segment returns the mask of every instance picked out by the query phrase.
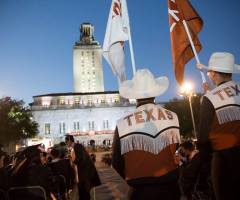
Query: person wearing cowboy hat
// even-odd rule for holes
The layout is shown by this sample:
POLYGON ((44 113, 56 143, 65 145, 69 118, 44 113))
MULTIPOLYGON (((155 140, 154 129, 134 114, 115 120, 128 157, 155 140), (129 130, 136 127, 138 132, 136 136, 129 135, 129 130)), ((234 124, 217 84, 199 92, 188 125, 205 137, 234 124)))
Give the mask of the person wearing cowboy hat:
POLYGON ((165 92, 168 88, 169 82, 167 77, 160 77, 155 79, 152 73, 147 69, 141 69, 136 72, 132 80, 128 80, 122 83, 119 90, 121 96, 128 99, 136 99, 136 110, 117 121, 117 124, 114 135, 112 161, 112 165, 116 170, 127 182, 132 188, 132 192, 130 195, 130 199, 151 199, 178 200, 180 195, 180 194, 177 182, 178 176, 177 166, 174 159, 174 155, 177 146, 180 142, 179 125, 178 118, 176 114, 155 103, 154 99, 165 92))
POLYGON ((240 199, 239 185, 240 175, 240 98, 240 84, 232 80, 232 73, 240 73, 240 66, 235 64, 235 60, 232 54, 224 52, 218 52, 212 54, 209 61, 209 66, 198 65, 201 69, 206 70, 209 78, 216 87, 213 89, 206 92, 202 99, 200 110, 200 121, 198 135, 198 146, 200 151, 201 161, 202 162, 212 161, 212 180, 214 192, 217 200, 231 200, 240 199))

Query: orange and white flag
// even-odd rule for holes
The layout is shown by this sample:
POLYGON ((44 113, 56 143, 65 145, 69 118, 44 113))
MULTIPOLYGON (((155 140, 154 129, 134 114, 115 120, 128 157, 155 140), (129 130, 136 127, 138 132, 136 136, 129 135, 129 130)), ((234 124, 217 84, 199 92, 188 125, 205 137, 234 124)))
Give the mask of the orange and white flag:
POLYGON ((128 40, 129 38, 129 20, 127 8, 126 0, 112 0, 107 26, 103 45, 103 55, 111 67, 114 74, 119 78, 120 82, 124 81, 126 79, 125 72, 125 63, 124 46, 124 42, 128 40))
POLYGON ((192 38, 193 43, 197 52, 201 51, 201 44, 197 36, 198 33, 200 32, 203 25, 203 21, 202 20, 196 11, 188 0, 168 0, 169 9, 168 7, 170 28, 170 32, 172 51, 172 55, 175 75, 176 79, 179 84, 182 84, 184 77, 184 72, 185 64, 192 59, 194 55, 187 33, 185 28, 183 24, 184 20, 186 22, 192 38))

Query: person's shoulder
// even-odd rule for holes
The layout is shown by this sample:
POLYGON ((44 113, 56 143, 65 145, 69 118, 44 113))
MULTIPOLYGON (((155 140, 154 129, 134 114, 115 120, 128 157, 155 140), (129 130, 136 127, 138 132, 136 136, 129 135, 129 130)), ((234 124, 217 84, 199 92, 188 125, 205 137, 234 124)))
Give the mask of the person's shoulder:
POLYGON ((157 105, 159 109, 163 110, 166 114, 169 114, 177 118, 178 117, 176 113, 175 112, 165 108, 163 106, 159 105, 157 105))
POLYGON ((206 93, 205 95, 203 95, 200 102, 201 104, 201 106, 212 106, 212 104, 208 96, 207 95, 206 93))

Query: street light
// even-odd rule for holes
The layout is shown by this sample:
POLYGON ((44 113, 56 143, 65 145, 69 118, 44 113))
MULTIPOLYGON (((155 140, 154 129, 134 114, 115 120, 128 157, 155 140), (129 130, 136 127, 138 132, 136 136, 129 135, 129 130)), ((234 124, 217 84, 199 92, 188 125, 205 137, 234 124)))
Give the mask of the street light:
POLYGON ((182 85, 181 90, 181 94, 182 96, 186 96, 188 98, 190 109, 191 115, 193 126, 194 137, 196 138, 196 129, 194 117, 193 113, 192 104, 192 96, 196 96, 195 95, 193 92, 193 84, 189 82, 186 82, 182 85))

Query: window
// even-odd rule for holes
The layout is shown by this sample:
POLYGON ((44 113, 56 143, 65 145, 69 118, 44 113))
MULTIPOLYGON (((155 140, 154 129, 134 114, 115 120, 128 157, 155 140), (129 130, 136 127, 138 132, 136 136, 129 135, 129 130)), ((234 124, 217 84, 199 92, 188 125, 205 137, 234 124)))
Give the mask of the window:
POLYGON ((94 130, 94 125, 95 127, 94 121, 90 121, 88 122, 89 130, 89 131, 92 130, 94 130))
POLYGON ((103 120, 103 129, 105 130, 109 129, 109 121, 107 120, 103 120))
POLYGON ((65 100, 64 97, 60 97, 60 105, 64 105, 65 104, 65 100))
POLYGON ((75 97, 74 100, 74 101, 75 104, 79 104, 80 102, 80 98, 79 97, 75 97))
POLYGON ((66 132, 65 123, 64 122, 60 122, 59 125, 59 133, 61 134, 65 134, 66 132))
POLYGON ((44 129, 45 134, 50 134, 50 123, 45 123, 45 128, 44 126, 45 131, 44 129))
POLYGON ((79 131, 80 129, 80 122, 74 122, 74 131, 79 131))
POLYGON ((88 101, 89 106, 91 103, 92 105, 92 100, 90 98, 88 101))

